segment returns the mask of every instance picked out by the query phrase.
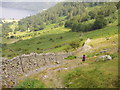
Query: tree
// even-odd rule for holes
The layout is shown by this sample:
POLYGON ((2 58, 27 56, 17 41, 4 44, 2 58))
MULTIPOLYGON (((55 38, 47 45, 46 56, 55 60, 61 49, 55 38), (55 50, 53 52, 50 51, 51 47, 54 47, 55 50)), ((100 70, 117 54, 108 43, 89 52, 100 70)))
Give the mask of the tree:
POLYGON ((67 22, 66 20, 65 27, 70 28, 72 27, 73 23, 71 20, 68 20, 67 22))
POLYGON ((120 9, 120 0, 116 5, 117 9, 120 9))
POLYGON ((73 22, 75 23, 72 25, 72 31, 78 31, 77 27, 78 23, 77 22, 73 22))
POLYGON ((96 15, 97 14, 93 11, 91 11, 87 14, 89 15, 91 19, 94 19, 96 15))
POLYGON ((87 16, 83 16, 81 22, 88 21, 89 19, 89 15, 85 15, 87 16))
POLYGON ((105 27, 107 23, 106 20, 103 15, 98 15, 100 16, 97 16, 93 26, 93 29, 100 29, 104 27, 104 25, 105 27))

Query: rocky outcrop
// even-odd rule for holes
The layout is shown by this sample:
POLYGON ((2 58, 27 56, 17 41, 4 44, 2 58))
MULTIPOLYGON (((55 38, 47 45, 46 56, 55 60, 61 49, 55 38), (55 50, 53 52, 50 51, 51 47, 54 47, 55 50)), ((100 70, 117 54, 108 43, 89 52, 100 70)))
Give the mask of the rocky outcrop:
POLYGON ((85 42, 85 44, 89 43, 91 40, 89 37, 85 42))
POLYGON ((12 59, 2 58, 2 78, 3 82, 2 80, 3 87, 9 87, 13 85, 17 82, 18 78, 29 72, 38 68, 40 68, 44 66, 47 66, 53 64, 60 64, 64 62, 64 58, 70 56, 68 55, 72 55, 72 53, 48 53, 44 54, 46 53, 39 54, 35 53, 32 53, 28 55, 25 54, 20 56, 18 56, 12 59))
POLYGON ((88 45, 85 44, 81 49, 82 52, 85 52, 91 49, 92 49, 92 47, 88 45))
POLYGON ((74 53, 82 52, 82 53, 86 52, 91 49, 93 48, 89 45, 87 44, 92 40, 89 38, 83 43, 82 47, 78 48, 74 53))

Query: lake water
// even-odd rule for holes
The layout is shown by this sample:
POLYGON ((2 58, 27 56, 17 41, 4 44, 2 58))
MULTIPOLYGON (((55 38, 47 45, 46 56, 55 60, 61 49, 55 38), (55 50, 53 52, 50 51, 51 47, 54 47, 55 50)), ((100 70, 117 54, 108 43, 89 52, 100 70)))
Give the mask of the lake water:
POLYGON ((28 16, 33 15, 37 13, 37 11, 33 11, 20 9, 16 9, 10 8, 0 7, 0 18, 10 19, 14 18, 17 19, 21 19, 28 16))

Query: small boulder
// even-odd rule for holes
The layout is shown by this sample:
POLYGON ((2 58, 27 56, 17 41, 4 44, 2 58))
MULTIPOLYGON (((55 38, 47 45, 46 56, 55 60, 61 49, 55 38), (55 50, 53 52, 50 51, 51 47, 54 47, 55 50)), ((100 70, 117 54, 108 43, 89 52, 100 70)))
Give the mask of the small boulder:
POLYGON ((43 76, 44 79, 49 77, 46 75, 43 76))
POLYGON ((56 71, 60 72, 62 70, 67 70, 69 68, 60 68, 53 70, 56 71))
POLYGON ((74 83, 72 82, 68 83, 70 84, 74 83))
POLYGON ((26 73, 25 77, 29 76, 27 75, 26 73))
POLYGON ((107 54, 107 59, 110 60, 112 60, 112 57, 108 55, 107 54))
POLYGON ((112 60, 112 57, 109 55, 103 55, 105 56, 101 56, 98 58, 104 60, 102 61, 108 60, 112 60))
POLYGON ((55 64, 60 64, 60 62, 59 61, 55 61, 55 64))

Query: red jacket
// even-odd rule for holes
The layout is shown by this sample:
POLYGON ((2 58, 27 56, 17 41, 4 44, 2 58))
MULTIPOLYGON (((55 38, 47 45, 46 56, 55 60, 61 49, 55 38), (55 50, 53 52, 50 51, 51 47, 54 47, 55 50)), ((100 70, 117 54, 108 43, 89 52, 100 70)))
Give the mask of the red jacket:
POLYGON ((86 57, 84 56, 81 58, 85 60, 86 57))

